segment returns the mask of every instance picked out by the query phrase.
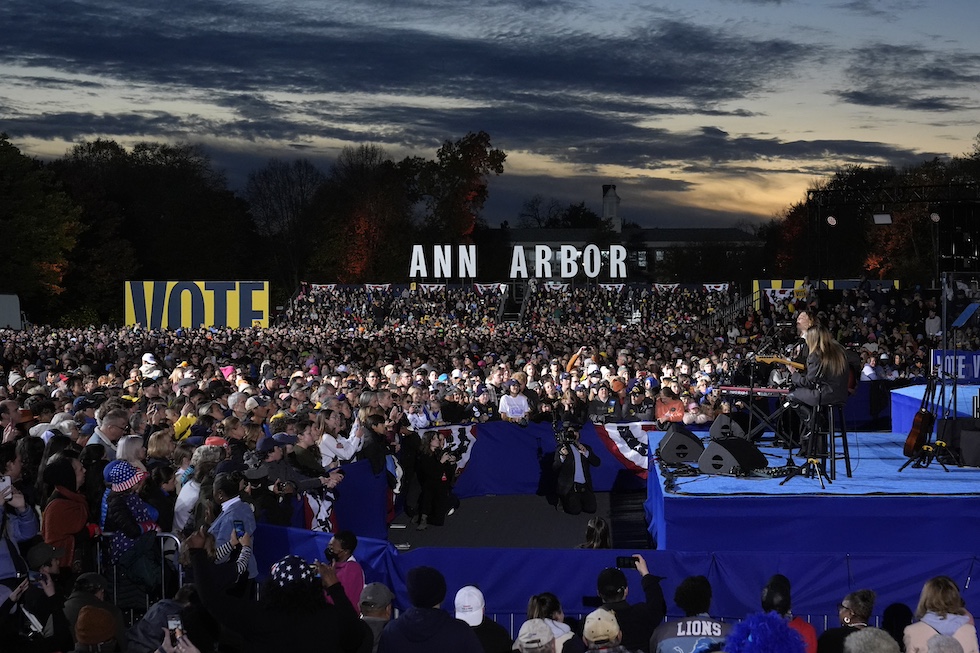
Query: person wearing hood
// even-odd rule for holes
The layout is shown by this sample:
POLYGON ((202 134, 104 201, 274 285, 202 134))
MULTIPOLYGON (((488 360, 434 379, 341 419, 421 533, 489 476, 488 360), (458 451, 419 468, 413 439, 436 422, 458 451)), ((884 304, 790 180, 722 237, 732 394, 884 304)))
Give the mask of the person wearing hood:
POLYGON ((978 638, 976 628, 965 608, 964 603, 957 587, 953 580, 946 576, 938 576, 927 580, 923 587, 915 614, 919 621, 906 627, 904 631, 905 652, 910 653, 926 653, 929 639, 937 634, 952 637, 960 643, 965 653, 978 653, 978 638))
POLYGON ((470 653, 483 650, 480 641, 467 624, 440 609, 447 590, 445 579, 441 572, 431 567, 420 566, 409 570, 406 580, 407 592, 412 605, 382 631, 378 648, 378 653, 429 653, 433 651, 444 653, 470 653))
POLYGON ((76 554, 78 544, 88 545, 81 547, 87 552, 92 540, 101 532, 96 524, 89 522, 89 511, 87 499, 80 491, 85 482, 85 469, 76 456, 56 455, 48 463, 43 472, 44 481, 53 489, 42 515, 42 533, 45 543, 64 552, 59 561, 61 568, 70 571, 79 571, 86 556, 76 554))

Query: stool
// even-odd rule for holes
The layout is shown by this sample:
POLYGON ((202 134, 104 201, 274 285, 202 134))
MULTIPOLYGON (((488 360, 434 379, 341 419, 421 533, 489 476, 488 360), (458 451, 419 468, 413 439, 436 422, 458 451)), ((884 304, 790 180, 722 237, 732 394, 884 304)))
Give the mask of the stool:
POLYGON ((852 478, 852 472, 844 411, 845 403, 834 403, 817 407, 822 414, 824 424, 826 424, 827 444, 826 457, 830 464, 829 477, 833 481, 836 477, 836 464, 839 459, 844 461, 847 478, 852 478), (840 450, 838 453, 837 444, 838 439, 840 443, 840 450))

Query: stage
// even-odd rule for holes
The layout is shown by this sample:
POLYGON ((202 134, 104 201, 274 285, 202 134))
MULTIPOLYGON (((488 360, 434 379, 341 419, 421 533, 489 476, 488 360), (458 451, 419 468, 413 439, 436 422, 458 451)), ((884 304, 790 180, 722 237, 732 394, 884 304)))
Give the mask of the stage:
MULTIPOLYGON (((925 385, 920 384, 891 390, 891 408, 892 428, 894 432, 908 434, 916 413, 920 408, 923 396, 925 385)), ((963 417, 971 417, 973 410, 972 404, 973 398, 977 396, 980 386, 974 385, 959 384, 956 389, 956 399, 954 412, 952 397, 953 389, 951 383, 946 383, 944 389, 941 384, 937 389, 936 400, 938 417, 943 417, 948 406, 950 410, 950 416, 963 417)))
MULTIPOLYGON (((757 609, 760 589, 772 573, 783 573, 793 580, 794 612, 810 618, 819 630, 836 625, 836 605, 846 592, 868 586, 879 594, 874 619, 893 601, 914 606, 924 580, 941 573, 953 577, 971 604, 980 600, 980 590, 969 587, 973 573, 980 572, 974 551, 980 538, 980 468, 906 468, 902 473, 904 433, 851 433, 853 479, 841 475, 823 491, 817 480, 796 477, 781 487, 779 478, 741 478, 705 475, 675 479, 675 491, 666 492, 663 471, 651 457, 645 508, 657 549, 575 550, 589 516, 570 517, 554 510, 545 497, 534 493, 539 474, 529 472, 528 490, 505 495, 463 497, 461 509, 442 526, 419 532, 402 517, 379 539, 356 530, 361 541, 356 552, 369 581, 382 580, 395 589, 401 609, 408 605, 403 582, 408 570, 420 564, 434 565, 445 573, 451 596, 462 585, 477 582, 487 595, 487 610, 515 633, 531 594, 548 591, 557 593, 568 615, 590 612, 586 599, 594 595, 596 575, 619 555, 643 554, 653 573, 666 577, 663 585, 673 617, 678 613, 669 598, 686 575, 705 574, 713 586, 712 614, 735 620, 757 609)), ((311 559, 321 558, 330 534, 262 526, 256 536, 256 557, 264 570, 288 550, 311 559)), ((766 446, 770 466, 785 465, 785 450, 766 446)), ((599 492, 599 516, 611 517, 610 494, 599 492)), ((627 572, 631 595, 642 595, 637 574, 627 572)), ((664 432, 649 432, 650 450, 654 452, 664 432)), ((534 449, 534 438, 512 442, 512 453, 524 442, 534 449)))
MULTIPOLYGON (((853 478, 845 477, 842 461, 838 461, 838 478, 821 489, 819 480, 797 477, 780 486, 781 478, 704 475, 675 478, 668 489, 669 472, 651 459, 646 508, 650 531, 660 550, 701 552, 722 551, 841 553, 944 553, 973 551, 980 535, 980 468, 951 466, 947 472, 936 462, 927 468, 907 467, 902 473, 897 470, 908 460, 902 453, 906 434, 861 432, 849 434, 853 478)), ((762 447, 772 468, 786 464, 786 449, 762 447)), ((651 434, 651 450, 656 450, 655 434, 651 434)))

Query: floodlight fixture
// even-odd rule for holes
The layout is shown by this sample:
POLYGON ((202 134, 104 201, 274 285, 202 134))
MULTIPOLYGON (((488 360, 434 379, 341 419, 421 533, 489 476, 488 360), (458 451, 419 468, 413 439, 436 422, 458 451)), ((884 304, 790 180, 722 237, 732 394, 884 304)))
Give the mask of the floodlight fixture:
POLYGON ((879 225, 890 225, 893 223, 892 219, 892 215, 889 213, 877 213, 872 215, 874 224, 879 225))

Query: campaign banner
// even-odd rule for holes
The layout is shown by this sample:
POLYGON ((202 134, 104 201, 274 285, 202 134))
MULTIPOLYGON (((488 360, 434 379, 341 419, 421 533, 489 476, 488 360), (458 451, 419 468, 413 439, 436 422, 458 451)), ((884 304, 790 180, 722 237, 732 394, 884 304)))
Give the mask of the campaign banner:
POLYGON ((787 289, 778 289, 770 288, 765 290, 766 295, 772 305, 775 305, 788 299, 793 296, 794 292, 793 288, 787 289))
POLYGON ((935 373, 939 373, 941 378, 951 379, 955 377, 958 381, 973 384, 980 383, 980 351, 954 350, 950 351, 940 350, 931 350, 931 370, 935 373))
POLYGON ((562 282, 546 282, 542 284, 543 288, 548 291, 567 292, 570 284, 562 282))
POLYGON ((474 287, 477 293, 481 295, 488 293, 503 293, 506 289, 506 284, 502 283, 475 283, 474 287))
POLYGON ((728 292, 729 288, 729 283, 707 283, 702 285, 706 292, 728 292))
POLYGON ((420 438, 424 438, 427 433, 434 431, 439 432, 445 439, 443 450, 448 452, 456 458, 457 470, 461 473, 469 462, 472 450, 472 446, 476 440, 473 424, 466 425, 449 425, 420 429, 418 433, 420 438))
POLYGON ((648 432, 658 430, 654 422, 632 422, 630 423, 614 423, 594 426, 597 434, 608 450, 622 463, 624 467, 636 473, 642 478, 646 479, 648 473, 649 443, 648 432))
POLYGON ((166 329, 216 327, 242 328, 249 327, 269 327, 270 285, 268 281, 126 281, 124 285, 125 318, 127 326, 139 326, 149 329, 166 329))

